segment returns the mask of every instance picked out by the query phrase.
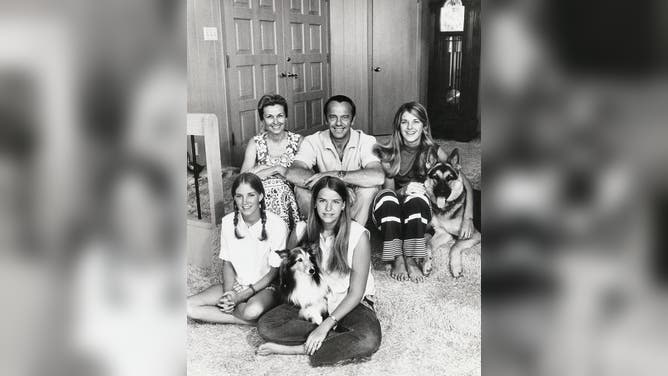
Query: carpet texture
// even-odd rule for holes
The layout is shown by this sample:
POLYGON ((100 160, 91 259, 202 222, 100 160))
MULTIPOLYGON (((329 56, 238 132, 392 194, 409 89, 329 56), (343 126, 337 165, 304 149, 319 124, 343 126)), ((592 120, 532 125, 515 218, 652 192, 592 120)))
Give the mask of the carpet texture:
MULTIPOLYGON (((398 282, 388 277, 379 263, 379 237, 375 233, 372 237, 374 248, 374 268, 372 272, 376 282, 376 308, 382 331, 382 342, 379 351, 366 362, 335 367, 311 368, 307 356, 274 356, 264 357, 255 355, 256 347, 263 342, 254 327, 206 324, 188 321, 187 354, 188 375, 282 375, 287 373, 303 375, 479 375, 481 358, 480 255, 480 245, 464 252, 464 275, 458 279, 451 278, 447 270, 447 257, 443 251, 434 255, 435 270, 425 283, 398 282)), ((220 281, 221 262, 214 260, 213 266, 207 269, 191 266, 188 271, 188 293, 192 294, 220 281)))

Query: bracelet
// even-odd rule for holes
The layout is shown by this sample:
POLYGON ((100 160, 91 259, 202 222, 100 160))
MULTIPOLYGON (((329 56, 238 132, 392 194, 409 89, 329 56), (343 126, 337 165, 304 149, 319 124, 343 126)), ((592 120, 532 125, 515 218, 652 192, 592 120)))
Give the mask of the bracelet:
POLYGON ((330 314, 329 317, 334 321, 335 325, 338 325, 338 321, 334 315, 332 314, 330 314))
POLYGON ((249 288, 252 290, 254 296, 257 292, 253 286, 252 284, 248 286, 250 287, 249 288))

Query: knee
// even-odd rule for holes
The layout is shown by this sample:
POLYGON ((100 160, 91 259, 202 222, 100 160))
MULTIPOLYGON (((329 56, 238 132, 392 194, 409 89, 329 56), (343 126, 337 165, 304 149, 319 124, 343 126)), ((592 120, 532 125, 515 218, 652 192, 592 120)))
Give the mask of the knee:
POLYGON ((430 206, 428 202, 428 198, 422 195, 409 195, 404 201, 404 208, 425 212, 430 212, 430 206))
POLYGON ((188 298, 187 299, 186 309, 187 313, 187 317, 195 319, 195 311, 197 306, 193 299, 190 297, 188 298))
POLYGON ((258 319, 257 328, 258 333, 266 342, 276 342, 277 340, 276 329, 277 327, 273 321, 269 319, 269 315, 263 315, 258 319))
POLYGON ((355 194, 360 202, 370 203, 378 192, 380 191, 379 187, 359 187, 355 190, 355 194))
POLYGON ((380 347, 381 339, 380 333, 370 332, 358 339, 358 343, 356 345, 359 351, 360 356, 367 356, 371 355, 377 351, 380 347))
POLYGON ((264 312, 264 308, 261 305, 257 304, 246 304, 246 306, 241 310, 240 315, 242 319, 249 321, 257 321, 264 312))
POLYGON ((294 191, 295 197, 298 199, 302 199, 302 200, 310 198, 311 194, 310 190, 306 188, 298 186, 295 186, 294 191))
POLYGON ((377 200, 373 209, 374 215, 379 216, 392 216, 399 217, 401 214, 401 207, 397 198, 392 195, 385 195, 377 200))

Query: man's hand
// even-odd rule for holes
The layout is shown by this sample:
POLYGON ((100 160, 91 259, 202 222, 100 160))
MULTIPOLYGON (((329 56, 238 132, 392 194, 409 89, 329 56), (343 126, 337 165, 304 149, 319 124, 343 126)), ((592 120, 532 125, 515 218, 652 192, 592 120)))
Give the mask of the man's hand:
POLYGON ((317 173, 313 175, 305 181, 305 185, 308 189, 312 190, 316 182, 321 178, 326 176, 335 177, 337 176, 338 172, 339 171, 326 171, 328 172, 323 172, 317 173))

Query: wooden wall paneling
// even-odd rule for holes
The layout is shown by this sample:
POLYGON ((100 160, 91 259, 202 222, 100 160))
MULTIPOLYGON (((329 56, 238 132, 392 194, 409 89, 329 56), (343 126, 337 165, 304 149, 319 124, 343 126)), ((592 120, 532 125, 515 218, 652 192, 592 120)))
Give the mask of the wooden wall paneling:
POLYGON ((354 128, 369 132, 370 128, 369 115, 369 85, 368 34, 369 0, 329 0, 330 18, 330 42, 331 64, 331 95, 343 94, 352 98, 356 105, 357 113, 354 128))
MULTIPOLYGON (((220 0, 187 0, 187 53, 188 75, 188 112, 207 113, 212 113, 216 115, 219 124, 220 156, 223 165, 228 165, 230 161, 230 152, 228 126, 228 114, 226 92, 226 80, 224 72, 225 67, 221 16, 222 17, 220 0), (204 41, 203 34, 203 27, 216 27, 219 33, 217 41, 204 41)), ((205 158, 205 154, 201 154, 200 159, 205 158)), ((205 150, 201 146, 199 150, 205 150)))

